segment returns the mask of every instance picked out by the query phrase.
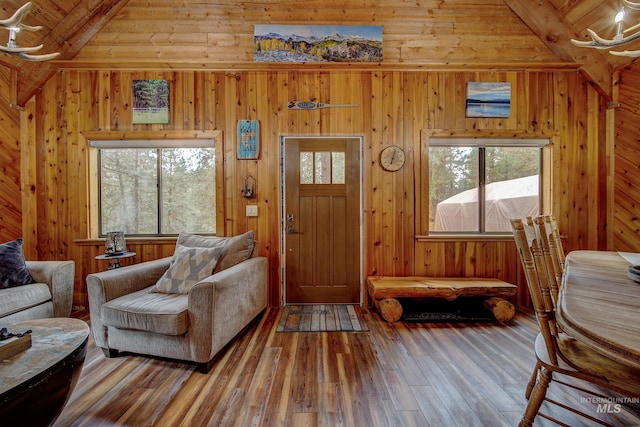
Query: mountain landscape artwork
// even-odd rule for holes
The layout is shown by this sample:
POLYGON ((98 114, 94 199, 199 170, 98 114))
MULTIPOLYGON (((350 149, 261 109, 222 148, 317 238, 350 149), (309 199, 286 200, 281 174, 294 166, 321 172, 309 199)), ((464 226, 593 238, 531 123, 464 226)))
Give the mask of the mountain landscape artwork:
POLYGON ((254 62, 382 62, 382 26, 324 26, 302 25, 255 25, 254 30, 254 62))
POLYGON ((466 117, 506 118, 510 116, 510 104, 511 84, 506 82, 467 82, 466 117))

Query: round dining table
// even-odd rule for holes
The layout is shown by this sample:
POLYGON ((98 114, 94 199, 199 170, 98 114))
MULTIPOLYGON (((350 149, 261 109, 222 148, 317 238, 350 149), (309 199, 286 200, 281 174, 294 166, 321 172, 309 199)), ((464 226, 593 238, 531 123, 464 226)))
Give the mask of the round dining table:
POLYGON ((638 377, 640 382, 640 284, 629 278, 628 269, 634 258, 624 253, 603 251, 587 251, 581 250, 571 252, 566 256, 563 281, 558 300, 556 317, 559 326, 566 332, 594 350, 620 363, 638 370, 638 377))

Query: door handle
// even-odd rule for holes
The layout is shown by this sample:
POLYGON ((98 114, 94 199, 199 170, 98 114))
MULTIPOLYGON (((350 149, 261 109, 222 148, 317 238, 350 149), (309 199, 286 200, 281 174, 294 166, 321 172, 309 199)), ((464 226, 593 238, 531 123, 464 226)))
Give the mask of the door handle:
POLYGON ((299 232, 295 230, 293 225, 288 225, 287 228, 287 234, 299 234, 299 232))

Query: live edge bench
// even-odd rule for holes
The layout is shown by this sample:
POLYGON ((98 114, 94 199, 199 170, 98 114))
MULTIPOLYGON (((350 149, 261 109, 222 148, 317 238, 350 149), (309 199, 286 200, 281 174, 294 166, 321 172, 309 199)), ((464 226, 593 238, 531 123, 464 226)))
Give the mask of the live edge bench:
POLYGON ((387 322, 396 322, 402 317, 403 309, 397 298, 441 298, 451 301, 459 297, 477 297, 486 296, 487 298, 483 303, 486 308, 490 310, 498 321, 504 322, 510 320, 516 312, 513 304, 501 297, 516 295, 517 286, 497 279, 489 278, 430 277, 407 277, 373 276, 367 278, 367 289, 375 307, 387 322))

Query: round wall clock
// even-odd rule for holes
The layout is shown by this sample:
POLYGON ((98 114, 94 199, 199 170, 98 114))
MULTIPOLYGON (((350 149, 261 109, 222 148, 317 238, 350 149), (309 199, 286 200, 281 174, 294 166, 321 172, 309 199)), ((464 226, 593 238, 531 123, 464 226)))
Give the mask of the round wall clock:
POLYGON ((402 168, 404 164, 405 160, 405 154, 402 148, 398 146, 392 145, 383 149, 380 154, 380 162, 381 166, 384 170, 393 172, 398 170, 402 168))

